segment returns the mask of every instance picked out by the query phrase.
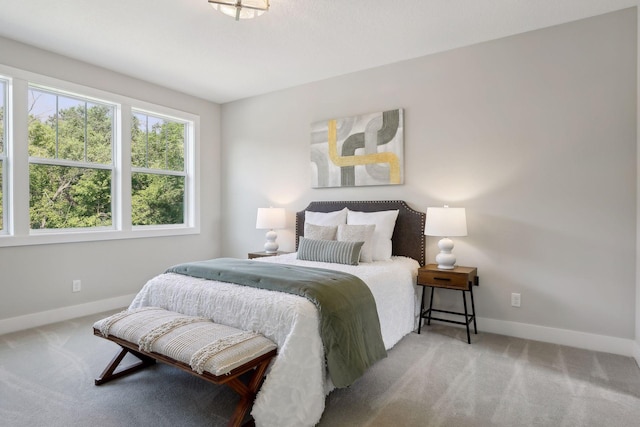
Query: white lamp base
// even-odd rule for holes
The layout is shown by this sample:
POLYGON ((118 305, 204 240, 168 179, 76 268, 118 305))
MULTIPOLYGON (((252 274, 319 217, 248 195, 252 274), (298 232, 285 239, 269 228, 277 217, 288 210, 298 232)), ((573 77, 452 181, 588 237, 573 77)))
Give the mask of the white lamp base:
POLYGON ((456 257, 452 253, 453 247, 454 249, 454 244, 452 240, 446 237, 438 241, 438 246, 441 251, 436 257, 436 261, 438 264, 438 268, 448 270, 455 268, 456 257))
POLYGON ((266 240, 267 240, 264 246, 265 252, 268 253, 276 253, 278 250, 279 246, 277 242, 276 241, 277 237, 277 233, 273 230, 269 230, 266 234, 266 240))

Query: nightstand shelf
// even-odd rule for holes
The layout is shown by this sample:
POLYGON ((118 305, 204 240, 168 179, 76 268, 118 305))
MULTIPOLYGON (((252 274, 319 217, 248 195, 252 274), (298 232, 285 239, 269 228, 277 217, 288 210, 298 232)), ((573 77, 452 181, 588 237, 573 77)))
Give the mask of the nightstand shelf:
POLYGON ((473 321, 474 333, 477 334, 477 329, 474 300, 473 295, 473 285, 479 285, 479 280, 477 274, 477 268, 473 267, 465 267, 457 266, 453 269, 449 270, 438 269, 436 264, 429 264, 418 269, 418 275, 417 284, 423 287, 422 294, 418 332, 420 335, 423 319, 427 319, 427 326, 433 320, 463 325, 466 327, 467 339, 468 343, 471 344, 469 324, 473 321), (441 288, 461 291, 463 298, 464 312, 456 312, 445 310, 433 309, 433 299, 435 288, 441 288), (464 316, 464 321, 439 318, 431 316, 433 312, 464 316), (428 310, 424 308, 425 287, 431 287, 431 292, 429 306, 428 310), (466 295, 467 291, 470 295, 471 301, 471 313, 468 312, 466 295))

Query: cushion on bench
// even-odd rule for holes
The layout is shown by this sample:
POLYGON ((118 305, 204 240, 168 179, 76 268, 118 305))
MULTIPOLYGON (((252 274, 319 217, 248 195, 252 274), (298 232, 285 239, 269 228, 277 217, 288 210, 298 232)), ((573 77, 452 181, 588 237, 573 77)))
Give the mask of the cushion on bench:
POLYGON ((215 323, 206 318, 189 316, 155 307, 145 307, 139 309, 123 311, 96 322, 94 326, 104 337, 113 336, 138 345, 140 350, 158 353, 189 365, 196 372, 201 374, 205 371, 217 376, 227 374, 234 369, 275 349, 276 345, 272 341, 257 333, 215 323))

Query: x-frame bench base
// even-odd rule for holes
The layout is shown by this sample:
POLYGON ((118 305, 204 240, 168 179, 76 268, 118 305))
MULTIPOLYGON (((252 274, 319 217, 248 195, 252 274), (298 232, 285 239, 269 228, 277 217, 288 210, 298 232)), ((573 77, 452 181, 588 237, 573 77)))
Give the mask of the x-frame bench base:
POLYGON ((122 347, 121 351, 115 356, 102 373, 99 378, 95 379, 95 385, 101 385, 112 380, 126 376, 152 365, 159 361, 177 368, 215 384, 226 384, 239 394, 241 398, 229 422, 227 427, 236 427, 241 426, 248 411, 252 405, 264 379, 264 375, 272 358, 278 353, 275 349, 244 364, 234 369, 227 374, 217 376, 205 371, 201 375, 192 370, 191 366, 158 353, 141 351, 137 345, 112 335, 105 337, 94 327, 94 335, 113 341, 122 347), (128 352, 136 357, 141 361, 119 371, 116 370, 128 352), (253 370, 246 384, 240 380, 240 376, 253 370))

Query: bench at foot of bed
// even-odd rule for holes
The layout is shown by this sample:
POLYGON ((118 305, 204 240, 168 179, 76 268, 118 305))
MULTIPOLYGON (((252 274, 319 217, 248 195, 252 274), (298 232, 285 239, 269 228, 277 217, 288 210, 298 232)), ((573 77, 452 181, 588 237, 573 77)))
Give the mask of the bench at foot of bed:
POLYGON ((121 350, 108 365, 94 384, 98 385, 131 374, 158 361, 174 366, 215 384, 226 384, 242 396, 229 422, 228 426, 240 426, 253 402, 263 381, 266 370, 277 351, 276 345, 270 340, 259 334, 215 323, 208 319, 181 314, 154 307, 144 308, 118 313, 97 322, 93 325, 94 334, 114 342, 121 346, 121 350), (128 352, 135 356, 141 361, 120 371, 116 370, 128 352), (238 377, 253 370, 246 384, 238 377))

